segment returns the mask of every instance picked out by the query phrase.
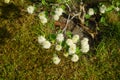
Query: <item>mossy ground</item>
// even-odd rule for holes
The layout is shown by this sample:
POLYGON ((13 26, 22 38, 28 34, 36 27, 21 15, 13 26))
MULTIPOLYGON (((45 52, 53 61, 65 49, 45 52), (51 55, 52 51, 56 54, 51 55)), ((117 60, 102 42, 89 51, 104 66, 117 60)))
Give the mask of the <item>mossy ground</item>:
MULTIPOLYGON (((43 27, 39 20, 35 19, 34 16, 24 12, 19 12, 19 17, 14 15, 16 15, 16 13, 10 14, 12 13, 8 13, 8 16, 1 16, 0 21, 0 80, 119 80, 120 78, 120 44, 118 39, 120 38, 120 24, 116 25, 113 25, 116 23, 112 23, 111 27, 107 28, 104 27, 102 33, 102 39, 96 47, 96 51, 93 55, 93 52, 89 52, 86 54, 80 56, 80 60, 76 63, 71 62, 69 58, 64 58, 66 57, 61 56, 64 52, 60 52, 59 54, 62 59, 60 63, 61 64, 56 65, 52 63, 52 58, 54 51, 53 47, 49 50, 44 49, 38 44, 37 39, 38 35, 44 33, 47 35, 52 32, 49 26, 52 23, 49 23, 45 26, 43 27), (109 30, 104 30, 107 29, 109 30)), ((112 17, 110 17, 110 21, 112 22, 112 17)), ((18 11, 19 11, 19 7, 14 10, 18 9, 18 11)), ((120 22, 116 19, 115 19, 117 23, 117 21, 120 22)), ((15 3, 13 3, 17 5, 19 4, 15 3)))

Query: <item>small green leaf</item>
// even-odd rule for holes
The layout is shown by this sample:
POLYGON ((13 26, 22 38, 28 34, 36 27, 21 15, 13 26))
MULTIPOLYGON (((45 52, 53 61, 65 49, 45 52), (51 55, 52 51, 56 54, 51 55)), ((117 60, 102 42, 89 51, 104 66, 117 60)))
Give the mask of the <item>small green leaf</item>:
POLYGON ((77 47, 76 50, 76 54, 81 55, 81 52, 79 47, 77 47))
POLYGON ((61 5, 60 7, 64 10, 66 8, 65 5, 61 5))
POLYGON ((85 25, 88 26, 89 25, 88 21, 85 21, 85 25))
POLYGON ((100 22, 103 23, 105 22, 105 17, 101 17, 100 22))
POLYGON ((51 41, 55 41, 56 37, 56 35, 54 34, 50 34, 50 36, 49 37, 51 41))
POLYGON ((90 19, 88 18, 92 17, 88 14, 86 14, 85 17, 86 19, 90 19))
POLYGON ((48 5, 47 4, 45 0, 42 0, 42 4, 44 5, 48 5))
POLYGON ((100 22, 101 23, 106 26, 108 26, 107 22, 106 21, 105 17, 101 17, 100 22))
POLYGON ((72 32, 68 31, 67 30, 66 34, 70 39, 72 36, 72 32))
POLYGON ((116 6, 112 5, 110 6, 105 10, 108 11, 112 11, 115 7, 116 6))

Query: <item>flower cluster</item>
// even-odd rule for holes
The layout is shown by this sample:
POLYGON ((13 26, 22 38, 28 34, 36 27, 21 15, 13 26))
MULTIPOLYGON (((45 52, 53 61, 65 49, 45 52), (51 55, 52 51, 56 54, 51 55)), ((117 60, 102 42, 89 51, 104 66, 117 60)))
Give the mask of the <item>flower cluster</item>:
MULTIPOLYGON (((66 44, 69 46, 68 53, 65 53, 64 56, 67 57, 70 55, 72 56, 71 61, 73 62, 77 62, 79 59, 78 55, 74 53, 76 53, 76 43, 77 43, 79 39, 79 35, 75 35, 71 38, 73 39, 68 39, 66 40, 66 44)), ((62 42, 64 39, 64 37, 62 33, 58 34, 56 38, 57 42, 62 42)), ((56 50, 59 51, 63 48, 62 47, 61 45, 56 45, 56 50)), ((59 60, 59 59, 58 58, 58 60, 59 60)))
POLYGON ((63 9, 61 8, 56 8, 55 13, 53 16, 54 20, 57 21, 58 21, 60 16, 62 15, 63 11, 63 9))
MULTIPOLYGON (((58 44, 55 44, 55 50, 57 51, 61 51, 63 48, 63 46, 61 45, 64 40, 67 47, 68 46, 69 47, 68 52, 63 54, 65 57, 68 57, 70 54, 71 58, 72 63, 73 62, 77 62, 79 59, 79 57, 76 53, 76 44, 79 40, 79 35, 75 34, 77 35, 73 35, 73 36, 70 40, 70 38, 66 40, 65 41, 64 36, 62 33, 58 33, 60 34, 57 34, 56 39, 56 43, 58 44)), ((39 36, 38 39, 38 43, 42 45, 44 47, 42 48, 49 49, 51 47, 51 43, 47 40, 46 40, 44 36, 39 36)), ((53 57, 53 59, 52 59, 54 64, 59 64, 61 60, 58 56, 58 55, 55 54, 53 57)))
POLYGON ((69 55, 72 55, 76 53, 76 43, 77 43, 79 39, 79 35, 75 35, 71 38, 73 39, 68 39, 67 38, 66 43, 69 47, 68 51, 69 55))
POLYGON ((89 39, 87 38, 83 38, 81 41, 81 52, 86 53, 89 51, 89 42, 88 44, 89 39))
POLYGON ((47 19, 44 11, 42 13, 41 11, 38 15, 39 18, 42 24, 43 22, 43 24, 47 23, 47 19))
MULTIPOLYGON (((53 19, 56 21, 58 21, 60 16, 62 15, 63 11, 63 9, 61 8, 56 8, 54 13, 56 14, 53 15, 53 19)), ((38 16, 42 24, 46 24, 48 20, 47 19, 45 13, 45 11, 41 12, 38 14, 38 16)), ((35 7, 30 5, 30 6, 27 7, 27 11, 29 14, 33 14, 34 12, 35 7)), ((8 0, 6 0, 6 1, 7 1, 8 0)))
POLYGON ((46 37, 40 36, 38 38, 38 43, 42 45, 44 47, 42 48, 49 49, 51 47, 51 43, 47 40, 44 38, 46 37))
MULTIPOLYGON (((102 5, 102 7, 101 5, 99 9, 100 13, 102 13, 102 14, 106 12, 107 7, 104 5, 102 5)), ((93 14, 94 16, 95 12, 93 8, 89 8, 88 13, 91 17, 93 14)), ((117 9, 117 8, 116 7, 116 9, 117 9)))

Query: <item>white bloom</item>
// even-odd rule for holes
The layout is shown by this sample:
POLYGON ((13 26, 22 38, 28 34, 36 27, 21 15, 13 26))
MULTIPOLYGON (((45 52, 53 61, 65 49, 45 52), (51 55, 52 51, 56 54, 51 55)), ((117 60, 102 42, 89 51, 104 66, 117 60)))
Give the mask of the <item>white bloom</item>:
POLYGON ((81 46, 81 52, 86 53, 89 51, 89 44, 85 44, 87 45, 81 46))
POLYGON ((72 41, 73 43, 77 43, 79 39, 79 34, 78 36, 77 34, 73 36, 72 41))
POLYGON ((77 45, 74 44, 70 45, 69 50, 69 55, 75 54, 76 50, 76 46, 77 45))
POLYGON ((63 48, 62 47, 61 45, 56 45, 56 48, 54 48, 58 51, 59 51, 63 48))
POLYGON ((61 8, 56 8, 55 13, 56 15, 61 16, 63 12, 63 9, 61 8))
POLYGON ((118 7, 115 8, 116 11, 120 11, 120 8, 118 7))
POLYGON ((42 45, 43 45, 43 48, 48 49, 51 47, 51 43, 48 41, 44 41, 42 45))
POLYGON ((45 37, 41 36, 39 36, 38 39, 38 43, 41 44, 45 41, 46 41, 45 37))
POLYGON ((40 12, 38 15, 38 16, 41 21, 41 23, 45 24, 46 22, 47 24, 47 19, 45 15, 45 12, 40 12))
POLYGON ((81 40, 81 44, 85 44, 88 43, 89 39, 88 38, 84 38, 81 40))
POLYGON ((74 54, 75 55, 72 55, 71 61, 73 62, 77 62, 79 59, 78 55, 74 54))
POLYGON ((11 0, 4 0, 4 2, 8 4, 10 1, 11 0))
POLYGON ((53 60, 53 63, 57 65, 58 64, 59 64, 61 60, 57 55, 55 56, 54 56, 52 60, 53 60))
POLYGON ((88 13, 90 15, 94 15, 94 9, 93 8, 89 8, 88 13))
POLYGON ((100 12, 103 13, 105 13, 106 9, 106 6, 104 5, 103 4, 100 8, 100 12))
POLYGON ((27 9, 28 13, 31 14, 34 12, 34 6, 28 6, 27 9))
POLYGON ((55 14, 53 17, 55 21, 58 21, 59 20, 59 16, 55 14))
POLYGON ((58 33, 60 34, 57 34, 56 40, 59 42, 62 42, 64 39, 64 35, 62 33, 58 33))
POLYGON ((42 18, 41 21, 41 23, 45 24, 46 22, 47 24, 47 18, 42 18))
POLYGON ((43 11, 44 12, 40 12, 38 15, 39 19, 44 19, 45 17, 45 12, 43 11))
POLYGON ((81 50, 83 53, 87 53, 89 51, 89 47, 88 38, 83 38, 81 41, 81 50))
POLYGON ((72 39, 67 39, 66 42, 67 45, 70 46, 74 43, 73 42, 72 39))

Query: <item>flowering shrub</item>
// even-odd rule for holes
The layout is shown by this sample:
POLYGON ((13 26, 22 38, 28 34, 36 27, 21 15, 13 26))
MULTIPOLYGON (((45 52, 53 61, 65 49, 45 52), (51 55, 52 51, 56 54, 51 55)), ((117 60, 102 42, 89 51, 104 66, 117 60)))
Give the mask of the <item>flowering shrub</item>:
MULTIPOLYGON (((82 37, 80 40, 80 36, 77 34, 73 35, 72 33, 70 36, 65 33, 65 32, 67 28, 67 26, 72 19, 76 18, 76 16, 78 16, 81 24, 86 26, 89 26, 89 24, 86 24, 87 20, 88 22, 90 18, 97 14, 98 14, 102 17, 100 17, 100 22, 99 20, 98 25, 100 23, 104 23, 105 26, 107 24, 105 20, 104 14, 106 14, 106 13, 111 11, 114 10, 118 12, 120 11, 120 7, 119 9, 120 4, 115 5, 113 4, 110 6, 104 5, 106 4, 101 3, 97 6, 99 6, 98 10, 95 9, 97 8, 91 7, 87 9, 84 9, 87 7, 85 7, 83 2, 81 2, 80 7, 80 12, 77 13, 79 14, 73 14, 72 16, 70 15, 71 13, 72 12, 70 7, 68 3, 71 1, 69 0, 62 1, 64 2, 58 0, 57 2, 56 0, 57 4, 53 5, 55 4, 49 4, 52 5, 52 6, 51 10, 49 7, 50 10, 46 9, 47 10, 42 10, 36 13, 35 12, 36 7, 34 6, 29 5, 27 8, 27 12, 30 14, 34 14, 34 12, 36 16, 37 13, 37 16, 42 24, 43 24, 43 26, 47 25, 45 24, 52 20, 55 22, 55 21, 59 21, 59 20, 63 13, 65 13, 66 15, 65 8, 68 7, 70 14, 68 13, 69 14, 68 17, 67 21, 65 26, 62 27, 66 27, 62 30, 59 30, 62 32, 57 32, 57 31, 55 32, 59 34, 55 34, 55 38, 52 40, 48 38, 47 40, 44 36, 41 36, 43 35, 38 36, 38 43, 45 49, 51 49, 52 46, 54 46, 54 49, 58 52, 63 51, 67 51, 62 54, 66 57, 70 56, 71 57, 71 61, 73 62, 77 62, 78 61, 80 56, 79 55, 79 54, 86 53, 90 50, 89 39, 86 37, 82 37), (61 3, 62 5, 62 6, 60 5, 61 3), (79 44, 80 42, 80 46, 79 44)), ((57 54, 56 53, 54 54, 52 59, 54 64, 59 64, 61 60, 57 54)), ((43 0, 42 3, 43 6, 48 5, 48 3, 47 2, 43 0)), ((89 28, 84 28, 83 26, 83 30, 88 30, 89 32, 89 28)), ((10 0, 5 0, 5 3, 9 3, 10 0)), ((94 37, 94 36, 91 32, 90 35, 91 35, 93 39, 94 37)))

